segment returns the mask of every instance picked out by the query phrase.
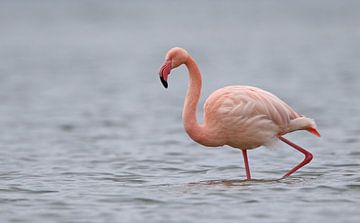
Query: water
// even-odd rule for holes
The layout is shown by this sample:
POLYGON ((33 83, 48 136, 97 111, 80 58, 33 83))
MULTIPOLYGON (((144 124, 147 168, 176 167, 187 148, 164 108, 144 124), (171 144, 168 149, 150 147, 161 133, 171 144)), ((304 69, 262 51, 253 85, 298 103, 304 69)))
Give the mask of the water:
POLYGON ((295 2, 281 1, 233 2, 153 1, 149 2, 93 1, 1 1, 0 14, 0 212, 1 222, 235 222, 357 222, 359 218, 360 180, 360 141, 360 99, 360 28, 359 1, 307 1, 295 2), (314 160, 290 178, 279 180, 282 175, 302 159, 302 155, 286 146, 275 149, 262 148, 248 152, 254 181, 244 181, 245 174, 240 151, 226 147, 219 149, 207 149, 191 141, 184 132, 181 120, 181 111, 187 84, 186 70, 182 67, 171 74, 168 90, 164 90, 156 74, 166 52, 172 46, 186 47, 197 60, 203 73, 204 86, 199 108, 199 114, 206 95, 218 88, 230 84, 242 84, 258 86, 278 95, 300 112, 316 120, 322 135, 320 139, 303 132, 289 134, 288 138, 312 151, 314 160))

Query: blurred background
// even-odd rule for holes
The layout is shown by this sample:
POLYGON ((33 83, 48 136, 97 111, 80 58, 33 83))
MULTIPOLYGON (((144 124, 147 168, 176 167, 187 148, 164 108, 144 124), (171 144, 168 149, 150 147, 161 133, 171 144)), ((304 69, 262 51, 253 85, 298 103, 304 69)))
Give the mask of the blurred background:
POLYGON ((164 1, 83 1, 0 0, 0 214, 3 222, 139 222, 145 220, 151 222, 240 222, 305 222, 314 221, 355 222, 359 219, 360 179, 359 170, 360 99, 360 1, 341 1, 164 1), (248 153, 255 182, 243 182, 244 172, 241 153, 233 149, 208 149, 192 142, 183 130, 181 114, 188 78, 184 66, 173 71, 169 80, 169 88, 165 90, 159 81, 158 70, 168 49, 177 45, 188 50, 198 62, 203 75, 203 90, 198 109, 201 121, 203 103, 210 93, 223 86, 237 84, 257 86, 276 94, 301 113, 316 120, 322 137, 318 139, 304 132, 291 133, 288 137, 313 152, 315 159, 290 179, 276 180, 302 159, 301 155, 285 146, 272 150, 261 148, 248 153))

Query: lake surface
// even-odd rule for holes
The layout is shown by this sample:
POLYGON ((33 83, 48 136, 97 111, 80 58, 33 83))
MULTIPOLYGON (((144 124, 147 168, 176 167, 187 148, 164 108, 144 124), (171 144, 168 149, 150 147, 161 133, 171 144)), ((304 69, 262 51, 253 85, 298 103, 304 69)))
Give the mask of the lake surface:
POLYGON ((358 222, 360 218, 360 61, 360 1, 250 1, 180 1, 128 1, 0 1, 0 222, 358 222), (322 138, 316 138, 306 132, 291 133, 286 137, 313 152, 314 160, 291 177, 279 180, 282 175, 302 160, 303 155, 281 143, 275 149, 261 148, 248 152, 253 181, 246 181, 241 152, 230 148, 208 149, 191 141, 183 130, 181 114, 187 83, 186 69, 182 67, 172 72, 167 90, 159 82, 158 71, 167 50, 174 46, 185 47, 197 61, 203 74, 203 87, 198 116, 202 116, 202 106, 207 95, 223 86, 233 84, 253 85, 273 92, 303 114, 316 120, 322 138))

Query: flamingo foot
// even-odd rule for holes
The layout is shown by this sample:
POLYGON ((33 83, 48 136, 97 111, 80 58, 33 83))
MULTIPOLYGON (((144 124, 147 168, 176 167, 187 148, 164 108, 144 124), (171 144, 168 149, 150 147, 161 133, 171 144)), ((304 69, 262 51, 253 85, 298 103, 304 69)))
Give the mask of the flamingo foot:
POLYGON ((246 149, 242 149, 242 153, 243 155, 244 161, 246 172, 246 174, 247 180, 251 180, 250 170, 248 160, 247 151, 246 149))
POLYGON ((303 161, 299 164, 293 168, 282 177, 285 178, 289 176, 293 173, 297 171, 299 169, 307 164, 313 159, 313 155, 308 151, 295 144, 281 136, 279 136, 279 139, 292 147, 297 150, 304 154, 305 157, 303 161))

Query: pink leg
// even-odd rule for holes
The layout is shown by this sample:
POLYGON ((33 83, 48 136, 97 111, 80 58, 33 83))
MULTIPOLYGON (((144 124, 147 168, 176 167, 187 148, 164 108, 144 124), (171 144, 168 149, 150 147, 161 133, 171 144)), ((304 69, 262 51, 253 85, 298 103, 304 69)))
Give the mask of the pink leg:
POLYGON ((244 161, 246 172, 247 180, 251 180, 250 170, 248 162, 247 151, 246 149, 242 149, 242 153, 243 155, 244 161))
POLYGON ((280 141, 281 140, 295 149, 299 151, 305 155, 305 157, 303 161, 292 169, 287 173, 282 177, 284 178, 290 176, 291 174, 295 172, 302 167, 308 163, 312 160, 313 156, 311 153, 297 145, 288 140, 281 136, 279 136, 280 141))

